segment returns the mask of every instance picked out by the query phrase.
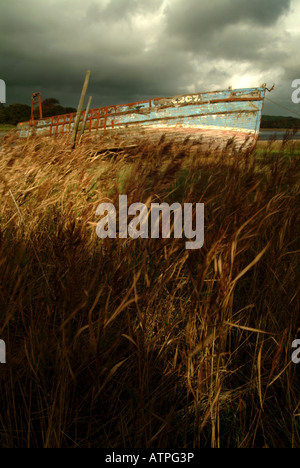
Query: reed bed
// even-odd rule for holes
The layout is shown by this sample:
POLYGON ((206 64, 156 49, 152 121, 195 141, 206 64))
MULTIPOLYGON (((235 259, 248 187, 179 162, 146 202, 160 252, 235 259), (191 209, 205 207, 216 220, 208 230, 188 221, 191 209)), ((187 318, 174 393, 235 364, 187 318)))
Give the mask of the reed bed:
POLYGON ((300 447, 300 366, 291 361, 291 343, 299 334, 299 176, 299 152, 286 149, 286 141, 274 153, 269 144, 258 156, 255 151, 229 154, 229 147, 219 155, 197 151, 188 140, 178 146, 162 140, 158 144, 144 143, 116 153, 101 149, 101 144, 86 137, 73 151, 65 138, 17 140, 11 133, 2 143, 0 159, 0 338, 6 341, 8 363, 0 365, 0 446, 21 448, 109 448, 300 447), (128 194, 128 203, 153 201, 205 203, 205 243, 200 250, 185 250, 185 239, 99 239, 96 235, 96 208, 101 201, 110 201, 117 206, 119 193, 128 194))

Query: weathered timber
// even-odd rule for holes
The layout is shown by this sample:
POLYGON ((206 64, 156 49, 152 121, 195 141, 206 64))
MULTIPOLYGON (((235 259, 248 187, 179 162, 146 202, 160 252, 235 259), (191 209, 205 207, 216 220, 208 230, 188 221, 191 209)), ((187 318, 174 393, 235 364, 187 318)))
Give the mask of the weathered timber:
MULTIPOLYGON (((232 143, 232 148, 248 148, 256 143, 258 136, 266 88, 263 84, 261 87, 218 91, 188 94, 164 98, 157 98, 126 104, 121 104, 93 109, 79 115, 79 121, 87 120, 81 124, 83 129, 88 128, 88 132, 98 137, 102 145, 109 147, 118 147, 139 144, 142 138, 151 141, 159 141, 162 136, 168 141, 180 142, 188 139, 204 147, 211 145, 216 148, 222 149, 232 143)), ((76 113, 72 113, 41 120, 36 122, 34 128, 27 122, 18 123, 17 131, 20 137, 26 137, 32 134, 52 136, 69 133, 74 130, 76 113)))
POLYGON ((82 125, 81 131, 80 134, 80 138, 83 135, 85 130, 87 119, 89 112, 91 104, 92 98, 92 96, 90 96, 88 102, 87 107, 85 111, 84 118, 82 125))
POLYGON ((80 98, 76 115, 75 123, 73 128, 73 132, 71 142, 71 146, 73 147, 75 146, 76 138, 77 133, 81 117, 82 111, 83 106, 88 85, 91 72, 90 70, 87 70, 86 75, 81 94, 80 98))

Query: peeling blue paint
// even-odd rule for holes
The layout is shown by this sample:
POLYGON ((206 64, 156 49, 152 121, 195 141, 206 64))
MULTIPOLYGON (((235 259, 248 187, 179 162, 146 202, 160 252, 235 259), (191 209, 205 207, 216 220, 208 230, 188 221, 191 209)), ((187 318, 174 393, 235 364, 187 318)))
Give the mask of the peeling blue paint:
MULTIPOLYGON (((199 130, 199 135, 206 131, 215 131, 220 138, 220 132, 227 132, 227 136, 233 135, 252 135, 255 140, 258 135, 266 87, 263 85, 257 88, 231 89, 220 91, 189 94, 164 98, 158 98, 122 105, 109 106, 91 110, 87 116, 86 130, 102 132, 109 131, 114 133, 123 131, 124 137, 129 136, 130 131, 138 134, 141 129, 184 130, 190 129, 194 136, 199 130)), ((72 113, 32 122, 25 122, 18 124, 17 131, 20 137, 27 136, 34 133, 51 136, 62 133, 69 133, 73 129, 76 113, 72 113)), ((85 116, 82 112, 82 121, 85 116)))

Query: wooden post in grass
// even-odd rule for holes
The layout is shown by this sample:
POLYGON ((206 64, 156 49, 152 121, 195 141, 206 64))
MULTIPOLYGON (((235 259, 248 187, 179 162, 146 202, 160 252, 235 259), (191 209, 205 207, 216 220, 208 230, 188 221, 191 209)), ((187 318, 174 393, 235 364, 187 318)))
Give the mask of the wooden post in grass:
POLYGON ((80 136, 79 143, 83 134, 84 134, 85 128, 86 123, 87 119, 91 104, 92 98, 92 96, 90 96, 88 102, 84 118, 80 134, 80 136))
POLYGON ((83 106, 88 86, 90 76, 91 72, 90 70, 87 70, 85 79, 82 90, 81 96, 79 102, 76 116, 74 126, 71 142, 72 149, 73 148, 75 147, 76 137, 80 121, 83 106))

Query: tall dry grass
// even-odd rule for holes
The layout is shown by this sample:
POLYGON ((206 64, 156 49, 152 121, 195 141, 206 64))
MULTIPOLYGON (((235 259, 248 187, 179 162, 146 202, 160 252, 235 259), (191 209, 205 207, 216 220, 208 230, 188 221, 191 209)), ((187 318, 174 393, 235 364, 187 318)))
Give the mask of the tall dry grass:
POLYGON ((0 336, 7 344, 7 365, 0 365, 0 446, 5 447, 147 447, 151 448, 218 447, 300 447, 299 367, 291 362, 291 344, 299 332, 299 156, 282 148, 274 155, 267 147, 259 159, 252 153, 219 156, 193 151, 188 140, 179 147, 162 141, 157 145, 145 143, 113 155, 87 138, 73 152, 65 140, 17 140, 12 134, 3 144, 0 155, 0 336), (128 194, 128 203, 152 201, 205 203, 205 242, 202 249, 191 251, 185 250, 185 239, 146 239, 100 240, 96 235, 96 208, 102 200, 111 200, 117 207, 119 193, 128 194))

